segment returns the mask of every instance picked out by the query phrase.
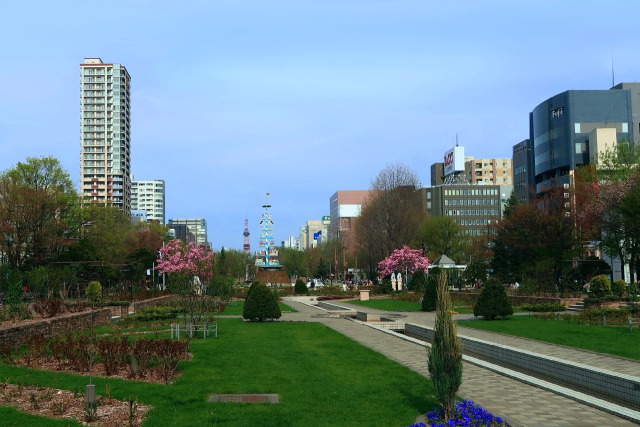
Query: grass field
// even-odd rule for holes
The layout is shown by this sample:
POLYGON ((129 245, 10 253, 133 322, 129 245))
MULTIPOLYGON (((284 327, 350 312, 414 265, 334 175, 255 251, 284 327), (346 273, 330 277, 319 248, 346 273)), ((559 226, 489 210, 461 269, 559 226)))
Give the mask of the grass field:
MULTIPOLYGON (((242 315, 244 305, 244 301, 234 301, 227 304, 224 311, 219 314, 224 315, 242 315)), ((281 312, 295 312, 297 311, 284 303, 278 302, 281 312)))
MULTIPOLYGON (((172 384, 164 385, 114 379, 93 378, 97 393, 104 394, 108 384, 113 398, 125 400, 136 397, 140 403, 155 406, 147 415, 145 426, 200 426, 205 425, 228 426, 378 426, 382 427, 405 426, 412 423, 417 415, 437 406, 430 382, 412 371, 318 323, 284 323, 278 322, 248 323, 241 320, 221 318, 219 322, 219 339, 193 340, 190 347, 194 359, 181 362, 178 368, 185 373, 172 384), (207 398, 210 393, 279 393, 281 404, 208 403, 207 398)), ((14 383, 36 383, 44 386, 82 391, 88 382, 86 377, 61 373, 40 371, 8 365, 0 365, 0 377, 14 383)), ((66 421, 47 421, 0 406, 0 425, 77 425, 66 421)))
MULTIPOLYGON (((367 301, 351 300, 347 303, 361 306, 388 311, 421 311, 421 304, 418 302, 414 302, 391 299, 375 299, 367 301)), ((454 305, 454 310, 459 313, 466 314, 472 314, 473 312, 470 306, 456 302, 454 305)))
POLYGON ((503 320, 488 320, 459 321, 460 326, 502 333, 557 344, 640 360, 640 331, 636 330, 630 333, 627 327, 610 327, 581 325, 563 320, 543 320, 530 316, 513 316, 503 320))

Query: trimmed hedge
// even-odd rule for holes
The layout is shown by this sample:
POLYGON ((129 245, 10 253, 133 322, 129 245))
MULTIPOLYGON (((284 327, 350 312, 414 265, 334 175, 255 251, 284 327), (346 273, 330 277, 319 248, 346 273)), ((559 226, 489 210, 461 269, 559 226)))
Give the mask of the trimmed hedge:
POLYGON ((250 321, 263 321, 269 319, 277 319, 281 317, 281 311, 276 299, 271 291, 263 284, 254 282, 245 301, 243 309, 243 318, 250 321))
POLYGON ((139 310, 137 314, 132 317, 136 320, 143 321, 150 321, 161 320, 174 319, 178 317, 176 316, 184 310, 182 310, 177 308, 169 307, 146 307, 139 310))
POLYGON ((599 275, 592 278, 589 283, 589 289, 592 295, 597 298, 601 298, 611 293, 611 282, 608 276, 604 275, 599 275))
POLYGON ((491 277, 484 285, 476 304, 474 307, 474 317, 482 316, 485 320, 492 320, 498 317, 505 317, 513 314, 513 310, 506 293, 505 289, 499 281, 491 277))
POLYGON ((307 287, 305 283, 301 278, 297 279, 294 286, 294 290, 296 294, 306 294, 308 291, 307 287))

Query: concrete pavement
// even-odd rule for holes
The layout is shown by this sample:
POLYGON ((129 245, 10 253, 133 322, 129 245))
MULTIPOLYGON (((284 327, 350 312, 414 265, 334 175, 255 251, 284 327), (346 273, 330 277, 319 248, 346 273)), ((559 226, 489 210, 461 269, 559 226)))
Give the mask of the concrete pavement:
MULTIPOLYGON (((487 409, 494 414, 505 418, 512 426, 628 426, 636 424, 624 419, 593 407, 505 376, 484 368, 465 362, 463 368, 463 381, 459 394, 466 399, 474 401, 487 409)), ((324 317, 317 316, 324 312, 309 305, 297 302, 287 301, 289 305, 296 309, 298 313, 284 313, 281 320, 290 321, 309 321, 320 322, 337 331, 405 366, 428 378, 426 351, 424 345, 402 339, 366 325, 348 319, 324 317)), ((551 355, 562 354, 563 359, 599 366, 622 373, 631 373, 637 376, 640 372, 640 362, 547 344, 536 341, 485 332, 467 328, 459 328, 460 334, 466 335, 511 346, 551 355)), ((433 326, 435 319, 435 313, 405 312, 404 322, 433 326)), ((343 301, 335 302, 342 306, 372 313, 384 313, 384 311, 350 305, 343 301)))

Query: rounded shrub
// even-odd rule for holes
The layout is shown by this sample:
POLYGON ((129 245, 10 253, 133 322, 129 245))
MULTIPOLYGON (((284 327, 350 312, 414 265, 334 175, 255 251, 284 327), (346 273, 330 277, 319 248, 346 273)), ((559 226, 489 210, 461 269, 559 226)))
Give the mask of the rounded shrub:
POLYGON ((416 270, 413 274, 410 282, 408 286, 409 290, 416 292, 424 292, 426 288, 427 279, 425 273, 421 270, 416 270))
POLYGON ((261 284, 261 282, 259 281, 253 281, 250 286, 246 294, 245 300, 251 293, 257 286, 261 284))
POLYGON ((592 278, 589 283, 589 289, 593 297, 600 298, 611 293, 611 282, 608 276, 604 275, 599 275, 592 278))
POLYGON ((611 285, 611 293, 619 297, 621 297, 625 294, 627 285, 625 281, 621 279, 620 279, 613 281, 611 285))
POLYGON ((490 278, 483 286, 482 290, 474 307, 474 317, 482 316, 485 320, 492 320, 498 317, 505 317, 513 314, 513 309, 508 299, 505 288, 502 285, 496 278, 490 278))
POLYGON ((298 294, 306 294, 308 290, 305 283, 302 279, 298 278, 295 283, 294 288, 295 293, 298 294))
POLYGON ((263 321, 269 319, 277 319, 281 317, 281 311, 274 295, 264 284, 256 284, 250 291, 245 301, 243 311, 243 318, 252 321, 263 321))
POLYGON ((86 296, 91 303, 99 302, 102 296, 102 289, 101 284, 97 281, 91 281, 87 284, 86 291, 86 296))
POLYGON ((435 267, 430 270, 426 280, 424 296, 422 302, 421 311, 436 311, 437 291, 438 282, 440 274, 443 274, 442 270, 438 267, 435 267))

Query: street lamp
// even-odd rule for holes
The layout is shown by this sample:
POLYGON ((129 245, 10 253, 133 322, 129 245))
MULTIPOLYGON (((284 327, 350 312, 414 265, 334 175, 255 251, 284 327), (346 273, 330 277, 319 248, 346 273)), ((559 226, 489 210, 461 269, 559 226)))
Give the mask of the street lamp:
POLYGON ((7 250, 5 251, 7 264, 11 267, 11 255, 10 255, 12 243, 13 243, 13 239, 12 236, 7 236, 5 240, 7 250))

